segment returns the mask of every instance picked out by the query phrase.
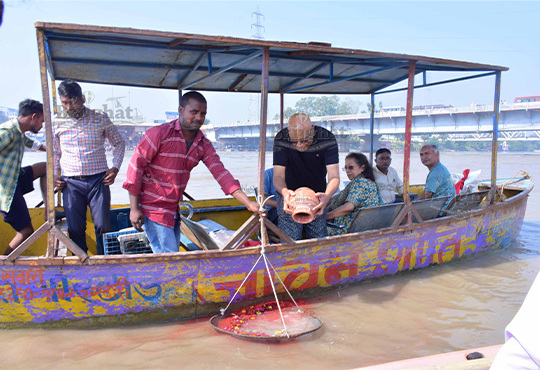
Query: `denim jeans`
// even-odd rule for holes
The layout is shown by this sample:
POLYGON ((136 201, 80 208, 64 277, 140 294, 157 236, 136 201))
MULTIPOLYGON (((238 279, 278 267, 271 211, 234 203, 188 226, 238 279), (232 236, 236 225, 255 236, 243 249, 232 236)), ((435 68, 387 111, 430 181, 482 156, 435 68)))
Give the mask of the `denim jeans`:
POLYGON ((144 216, 145 220, 143 226, 150 244, 153 253, 164 253, 179 252, 180 236, 180 223, 178 219, 175 222, 174 228, 170 228, 152 221, 148 217, 144 216))

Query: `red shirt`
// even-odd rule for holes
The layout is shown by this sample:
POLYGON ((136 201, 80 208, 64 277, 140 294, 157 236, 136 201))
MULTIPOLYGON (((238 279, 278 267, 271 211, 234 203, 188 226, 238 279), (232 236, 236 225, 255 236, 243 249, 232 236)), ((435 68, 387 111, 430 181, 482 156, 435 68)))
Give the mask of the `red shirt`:
POLYGON ((182 197, 190 176, 191 170, 202 160, 220 185, 224 193, 228 195, 240 188, 240 184, 225 168, 211 143, 201 131, 198 132, 188 152, 186 153, 187 146, 178 119, 148 130, 138 145, 128 167, 127 178, 122 187, 131 194, 139 195, 140 209, 150 220, 172 228, 175 222, 174 217, 178 209, 178 204, 182 197))

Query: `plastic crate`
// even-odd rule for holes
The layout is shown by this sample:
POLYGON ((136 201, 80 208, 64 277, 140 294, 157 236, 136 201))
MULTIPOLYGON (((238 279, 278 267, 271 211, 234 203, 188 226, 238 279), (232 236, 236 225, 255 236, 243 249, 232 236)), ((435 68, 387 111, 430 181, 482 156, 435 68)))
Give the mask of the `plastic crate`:
POLYGON ((134 228, 129 228, 114 232, 107 233, 103 235, 104 253, 106 255, 130 254, 147 253, 152 253, 152 252, 145 235, 134 228))

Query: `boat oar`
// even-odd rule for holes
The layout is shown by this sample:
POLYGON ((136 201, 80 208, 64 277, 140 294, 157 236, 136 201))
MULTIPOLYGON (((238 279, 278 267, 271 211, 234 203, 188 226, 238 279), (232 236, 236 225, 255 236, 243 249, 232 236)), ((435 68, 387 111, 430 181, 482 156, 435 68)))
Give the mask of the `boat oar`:
POLYGON ((182 194, 187 197, 185 198, 188 198, 188 200, 192 201, 196 200, 187 193, 185 192, 182 194))

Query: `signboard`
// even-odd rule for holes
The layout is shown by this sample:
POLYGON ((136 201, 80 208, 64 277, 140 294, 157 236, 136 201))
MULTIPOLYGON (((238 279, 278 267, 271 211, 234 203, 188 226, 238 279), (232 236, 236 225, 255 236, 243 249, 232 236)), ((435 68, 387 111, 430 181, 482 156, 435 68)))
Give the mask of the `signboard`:
POLYGON ((179 117, 179 113, 174 111, 172 112, 165 112, 166 118, 168 120, 173 120, 178 118, 179 117))

